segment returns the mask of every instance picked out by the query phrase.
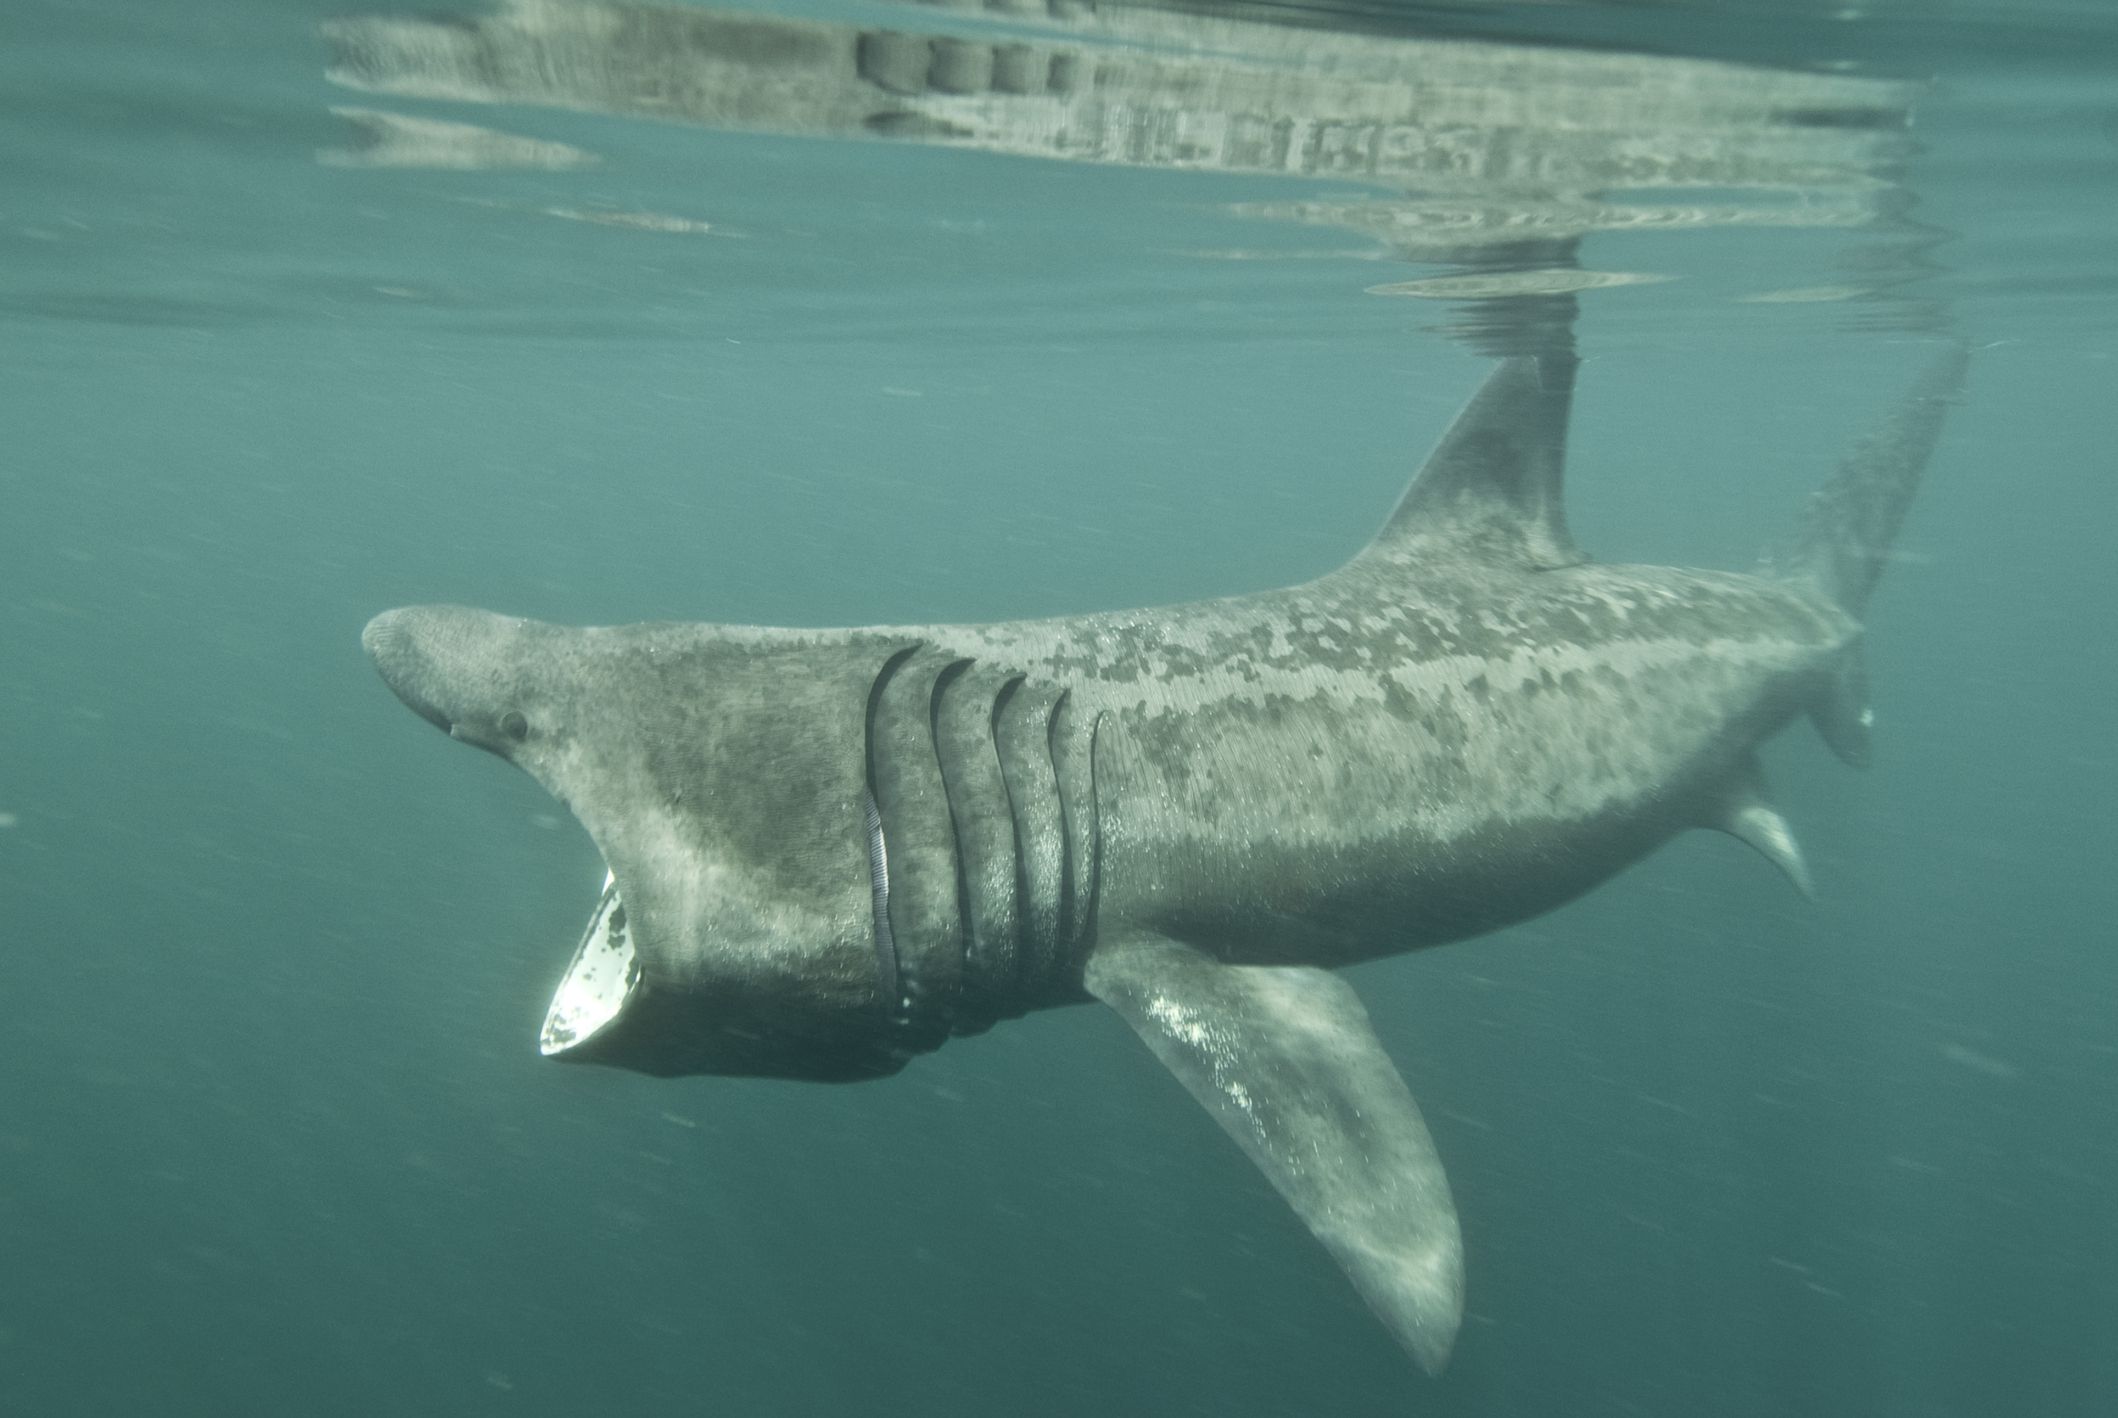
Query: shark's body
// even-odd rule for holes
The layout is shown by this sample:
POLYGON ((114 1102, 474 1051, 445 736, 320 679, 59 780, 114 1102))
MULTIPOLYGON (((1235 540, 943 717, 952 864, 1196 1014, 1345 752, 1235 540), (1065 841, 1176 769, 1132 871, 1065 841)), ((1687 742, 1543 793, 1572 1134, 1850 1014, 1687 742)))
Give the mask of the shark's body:
POLYGON ((571 807, 600 846, 612 876, 544 1030, 544 1052, 664 1073, 756 1073, 836 1079, 882 1075, 947 1039, 1038 1008, 1099 998, 1120 1012, 1271 1178, 1415 1356, 1438 1367, 1461 1319, 1461 1249, 1447 1184, 1418 1112, 1334 966, 1492 931, 1566 902, 1693 826, 1735 832, 1803 884, 1802 860, 1757 775, 1755 747, 1805 711, 1849 759, 1865 751, 1858 617, 1962 373, 1952 355, 1816 498, 1795 560, 1777 576, 1591 565, 1574 548, 1561 518, 1560 471, 1573 365, 1559 358, 1503 364, 1451 429, 1378 539, 1339 571, 1287 590, 1152 610, 989 625, 780 630, 687 623, 573 630, 444 606, 387 612, 368 627, 368 648, 402 699, 451 733, 517 761, 571 807))

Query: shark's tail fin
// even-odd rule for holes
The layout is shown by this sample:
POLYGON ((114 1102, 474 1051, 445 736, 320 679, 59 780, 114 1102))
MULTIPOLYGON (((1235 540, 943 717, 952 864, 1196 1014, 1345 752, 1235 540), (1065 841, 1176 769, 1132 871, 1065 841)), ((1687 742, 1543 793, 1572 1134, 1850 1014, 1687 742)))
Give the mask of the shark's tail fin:
MULTIPOLYGON (((1967 349, 1957 344, 1932 365, 1887 420, 1860 441, 1832 476, 1811 498, 1802 517, 1795 552, 1776 568, 1783 576, 1802 583, 1858 620, 1863 614, 1938 437, 1945 414, 1961 390, 1967 362, 1967 349)), ((1811 712, 1828 744, 1847 762, 1866 763, 1870 722, 1864 668, 1857 648, 1849 651, 1833 685, 1811 712)))
POLYGON ((1784 570, 1812 585, 1835 604, 1859 619, 1889 556, 1890 547, 1910 505, 1947 411, 1961 389, 1968 356, 1959 344, 1934 363, 1886 421, 1861 440, 1832 477, 1811 498, 1803 516, 1796 553, 1784 570))

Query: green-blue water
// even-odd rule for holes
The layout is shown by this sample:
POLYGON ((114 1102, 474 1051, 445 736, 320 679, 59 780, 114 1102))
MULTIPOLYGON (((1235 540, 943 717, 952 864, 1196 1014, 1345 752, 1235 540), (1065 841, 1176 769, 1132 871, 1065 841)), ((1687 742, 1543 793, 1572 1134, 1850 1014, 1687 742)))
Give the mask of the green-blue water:
MULTIPOLYGON (((2118 33, 2095 5, 1505 9, 1429 20, 1911 81, 1889 144, 1808 156, 1757 185, 1601 176, 1596 200, 1684 205, 1689 220, 1595 229, 1480 260, 1257 210, 1374 195, 1371 181, 1039 158, 951 143, 652 121, 617 104, 380 91, 347 83, 339 3, 8 1, 0 28, 0 1414, 1386 1414, 2093 1418, 2118 1411, 2118 946, 2112 938, 2118 387, 2118 33), (364 662, 359 627, 386 606, 452 600, 572 623, 671 618, 821 625, 1009 618, 1249 591, 1321 573, 1360 546, 1497 349, 1570 313, 1504 278, 1559 268, 1663 277, 1580 294, 1570 520, 1599 558, 1742 567, 1791 528, 1803 497, 1945 337, 1976 347, 1971 381, 1870 618, 1878 762, 1855 775, 1798 727, 1767 762, 1821 884, 1810 905, 1734 842, 1695 833, 1580 904, 1519 930, 1352 972, 1438 1137, 1465 1221, 1471 1313, 1447 1374, 1422 1378, 1265 1183, 1111 1016, 1087 1007, 1020 1020, 859 1087, 640 1077, 541 1062, 535 1028, 602 876, 593 845, 529 780, 407 715, 364 662), (567 146, 578 166, 404 158, 342 108, 384 112, 567 146), (1502 284, 1454 301, 1369 291, 1473 270, 1502 284), (1853 212, 1817 225, 1714 217, 1777 203, 1853 212)), ((924 29, 986 22, 932 8, 819 0, 780 8, 824 25, 924 29)), ((1518 173, 1490 209, 1554 222, 1566 203, 1518 173)), ((1810 114, 1773 141, 1875 132, 1810 114)))

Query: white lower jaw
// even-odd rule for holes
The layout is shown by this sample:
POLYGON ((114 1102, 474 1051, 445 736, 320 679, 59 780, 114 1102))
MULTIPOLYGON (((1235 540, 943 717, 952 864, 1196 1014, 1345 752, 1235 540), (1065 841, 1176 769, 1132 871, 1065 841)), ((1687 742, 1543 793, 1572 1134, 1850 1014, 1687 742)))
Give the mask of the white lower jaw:
POLYGON ((581 941, 553 999, 539 1037, 540 1054, 548 1057, 563 1054, 595 1037, 617 1019, 638 987, 641 971, 631 946, 625 908, 615 885, 614 873, 607 872, 602 892, 581 941))

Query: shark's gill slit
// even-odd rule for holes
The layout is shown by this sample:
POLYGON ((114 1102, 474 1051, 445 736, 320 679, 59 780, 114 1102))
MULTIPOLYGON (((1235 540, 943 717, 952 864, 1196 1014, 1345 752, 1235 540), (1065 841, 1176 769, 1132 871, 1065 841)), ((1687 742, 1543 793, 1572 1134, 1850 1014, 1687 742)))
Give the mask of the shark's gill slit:
POLYGON ((879 986, 883 997, 887 1002, 899 999, 895 945, 888 919, 889 889, 887 846, 880 813, 873 791, 869 789, 864 794, 865 821, 870 876, 873 935, 879 970, 879 986))
POLYGON ((873 941, 877 958, 880 994, 887 1008, 901 1020, 911 1005, 903 986, 901 966, 888 912, 890 892, 886 841, 877 792, 877 721, 885 689, 899 670, 921 647, 916 643, 893 652, 879 669, 871 685, 864 718, 864 757, 865 803, 873 916, 873 941))
POLYGON ((1014 852, 1014 958, 1003 962, 1004 972, 1024 996, 1042 998, 1064 984, 1064 948, 1059 928, 1065 836, 1056 774, 1049 753, 1049 721, 1056 693, 1026 676, 1017 675, 997 692, 987 738, 1001 768, 999 789, 1008 818, 1008 840, 1014 852))
POLYGON ((942 714, 945 697, 976 661, 965 658, 952 661, 937 671, 929 701, 929 740, 943 784, 943 796, 949 816, 956 893, 959 961, 957 978, 961 981, 971 978, 976 925, 966 864, 971 848, 965 837, 963 817, 957 810, 957 798, 964 789, 956 780, 961 768, 951 764, 943 748, 942 714))
POLYGON ((1001 727, 1005 711, 1025 682, 1026 676, 1016 674, 1004 681, 994 696, 988 723, 988 734, 1001 771, 1001 778, 1015 850, 1014 888, 1017 898, 1015 960, 1018 976, 1023 972, 1033 945, 1034 930, 1032 916, 1035 907, 1031 896, 1026 845, 1024 841, 1022 789, 1012 780, 1008 770, 1008 758, 1002 747, 1001 727))
POLYGON ((1072 941, 1075 935, 1073 914, 1075 863, 1073 813, 1067 799, 1065 777, 1060 773, 1058 747, 1063 731, 1063 723, 1070 700, 1070 690, 1062 690, 1053 703, 1046 730, 1046 755, 1052 766, 1061 822, 1061 856, 1058 904, 1057 939, 1063 943, 1072 941))
POLYGON ((1093 930, 1100 892, 1101 843, 1100 794, 1097 773, 1097 746, 1101 735, 1106 714, 1099 712, 1090 725, 1087 744, 1088 836, 1086 844, 1088 880, 1086 908, 1082 917, 1088 928, 1093 930))

